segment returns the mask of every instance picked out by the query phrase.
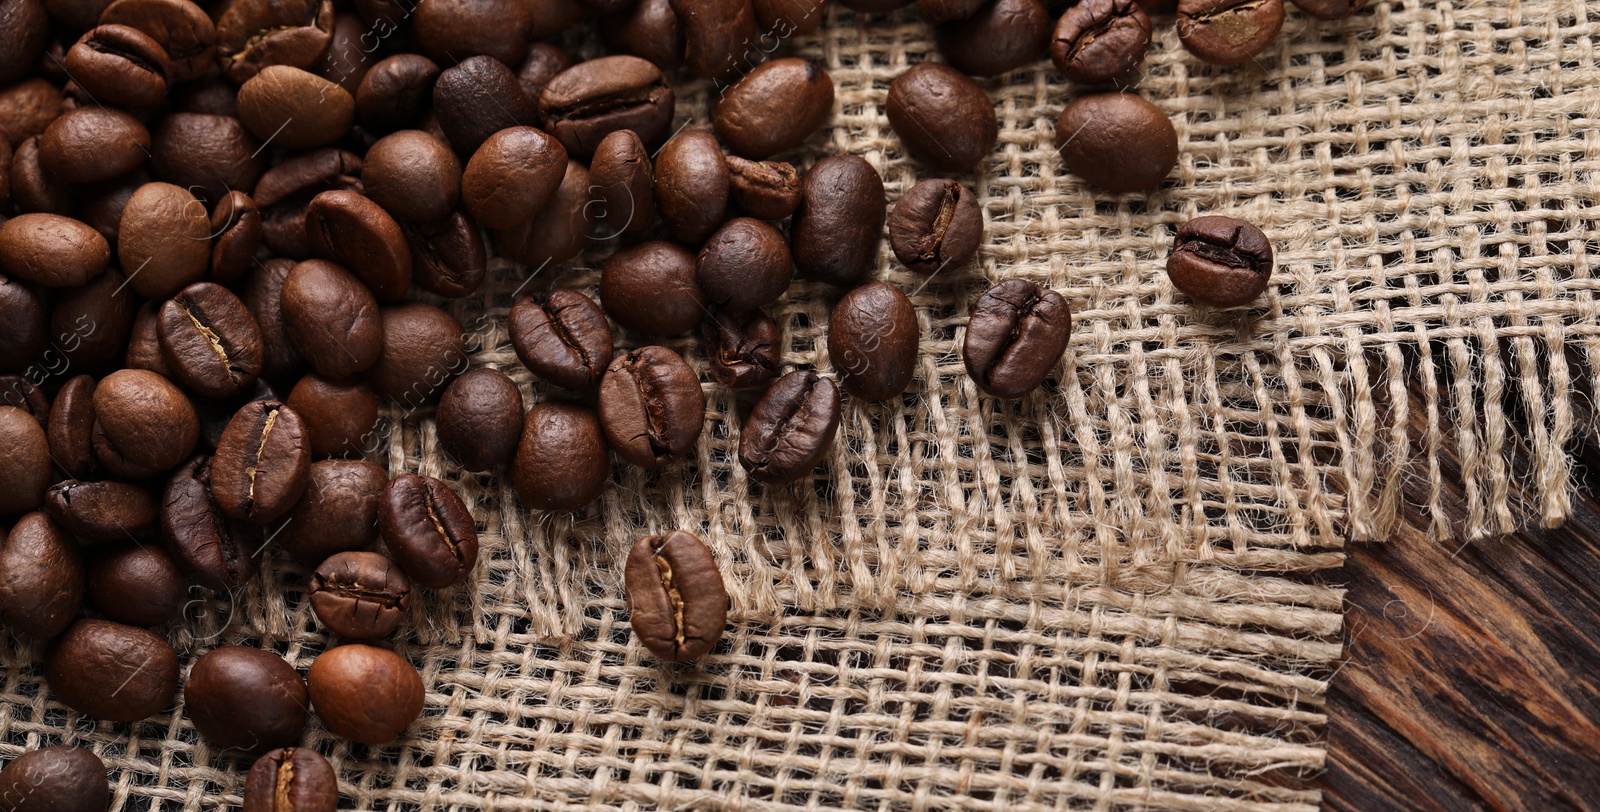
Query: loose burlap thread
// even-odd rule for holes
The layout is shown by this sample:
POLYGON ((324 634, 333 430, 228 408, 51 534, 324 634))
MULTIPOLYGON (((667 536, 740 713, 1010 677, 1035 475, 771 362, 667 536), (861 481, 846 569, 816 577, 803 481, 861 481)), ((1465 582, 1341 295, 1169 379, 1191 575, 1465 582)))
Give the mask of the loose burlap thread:
MULTIPOLYGON (((882 253, 880 276, 912 294, 923 339, 915 383, 902 400, 876 405, 847 399, 839 437, 815 479, 779 489, 749 481, 735 459, 740 428, 753 400, 710 383, 697 342, 671 340, 707 380, 708 427, 690 460, 657 473, 618 465, 600 503, 571 516, 522 510, 503 476, 466 476, 441 456, 429 410, 390 410, 385 465, 444 478, 459 488, 483 526, 481 563, 469 585, 420 596, 394 646, 420 668, 428 690, 425 716, 395 745, 374 749, 334 739, 313 721, 305 739, 338 765, 346 809, 1300 810, 1318 801, 1302 779, 1324 765, 1322 692, 1339 650, 1341 593, 1315 572, 1338 565, 1346 537, 1381 539, 1396 518, 1406 476, 1440 477, 1440 453, 1459 453, 1468 504, 1445 505, 1436 486, 1428 506, 1436 535, 1484 535, 1566 516, 1571 444, 1594 428, 1582 394, 1600 387, 1600 333, 1591 255, 1600 171, 1600 9, 1582 0, 1383 2, 1345 22, 1315 22, 1292 10, 1279 43, 1250 66, 1217 70, 1188 57, 1163 16, 1138 90, 1174 119, 1183 151, 1179 167, 1159 193, 1116 197, 1093 191, 1065 172, 1053 147, 1053 119, 1076 92, 1045 63, 985 82, 1001 120, 1000 145, 970 181, 982 199, 988 234, 977 263, 924 280, 882 253), (636 537, 678 527, 705 537, 724 569, 733 605, 723 644, 693 666, 662 666, 633 640, 621 591, 621 560, 636 537), (1045 388, 1015 403, 983 397, 965 376, 959 352, 967 303, 992 282, 1015 276, 1053 287, 1071 302, 1076 328, 1067 356, 1045 388), (1260 223, 1278 247, 1274 286, 1256 307, 1222 312, 1195 307, 1171 288, 1161 269, 1176 227, 1199 213, 1230 213, 1260 223), (1538 504, 1512 504, 1512 479, 1529 479, 1538 504)), ((136 725, 93 723, 51 700, 39 674, 40 646, 9 636, 4 640, 3 756, 54 742, 92 747, 111 766, 115 809, 208 810, 239 803, 246 763, 196 738, 181 706, 136 725)), ((937 57, 928 30, 909 12, 869 18, 835 8, 824 32, 791 45, 828 66, 838 89, 834 124, 797 154, 802 166, 825 154, 861 154, 883 173, 891 201, 930 171, 907 158, 883 116, 887 84, 909 65, 937 57)), ((305 567, 272 550, 260 577, 235 595, 197 599, 171 635, 185 662, 221 643, 265 645, 303 669, 331 642, 307 609, 305 567)), ((473 335, 474 363, 506 369, 533 400, 557 396, 515 362, 504 323, 513 294, 559 283, 593 293, 608 243, 564 267, 531 272, 496 259, 484 294, 446 305, 473 335)), ((802 281, 772 311, 784 329, 784 367, 827 370, 826 313, 839 292, 802 281)), ((681 83, 678 124, 708 125, 705 83, 681 83)))

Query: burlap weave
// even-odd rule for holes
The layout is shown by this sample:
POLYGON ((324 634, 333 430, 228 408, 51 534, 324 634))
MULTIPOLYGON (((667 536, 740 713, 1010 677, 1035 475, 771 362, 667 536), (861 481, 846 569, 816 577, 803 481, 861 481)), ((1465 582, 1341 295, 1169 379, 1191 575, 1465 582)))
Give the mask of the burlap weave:
MULTIPOLYGON (((1164 16, 1139 89, 1176 121, 1182 163, 1157 195, 1097 195, 1063 171, 1052 144, 1054 117, 1075 91, 1044 63, 986 83, 1002 120, 1001 144, 973 181, 983 200, 989 234, 978 264, 924 281, 883 254, 882 276, 912 293, 925 339, 916 381, 901 403, 847 403, 839 440, 813 482, 769 489, 747 480, 734 455, 748 400, 706 381, 710 421, 693 460, 654 475, 619 464, 601 504, 572 517, 520 510, 504 477, 463 476, 438 453, 431 413, 391 411, 392 441, 380 456, 392 472, 420 471, 458 483, 484 527, 482 560, 471 585, 423 597, 397 647, 423 671, 429 706, 407 740, 378 750, 334 740, 313 722, 306 739, 340 766, 345 809, 710 809, 755 810, 1310 809, 1318 798, 1299 779, 1323 765, 1321 696, 1339 650, 1340 592, 1309 573, 1337 565, 1344 537, 1381 538, 1395 516, 1402 476, 1437 476, 1433 453, 1454 444, 1467 466, 1466 525, 1452 528, 1435 498, 1438 532, 1500 532, 1525 517, 1558 522, 1566 509, 1568 446, 1588 424, 1575 395, 1600 385, 1600 315, 1591 250, 1600 178, 1600 7, 1585 0, 1385 2, 1345 22, 1319 23, 1291 10, 1281 41, 1254 66, 1213 69, 1186 55, 1164 16), (631 638, 620 587, 622 555, 638 535, 685 527, 707 539, 725 570, 734 604, 724 643, 693 667, 662 667, 631 638), (981 397, 964 375, 958 351, 968 301, 996 279, 1028 277, 1064 293, 1076 324, 1067 358, 1045 389, 1015 404, 981 397), (1257 308, 1220 313, 1194 308, 1166 282, 1162 265, 1177 225, 1207 211, 1236 214, 1261 224, 1278 246, 1277 283, 1257 308), (1408 445, 1408 382, 1424 389, 1426 437, 1408 445), (1538 505, 1508 504, 1510 477, 1532 478, 1538 505), (1533 471, 1510 470, 1509 446, 1529 452, 1533 471)), ((94 724, 47 698, 33 644, 5 638, 0 756, 59 741, 94 747, 114 770, 114 809, 211 810, 239 802, 244 767, 197 741, 179 707, 138 725, 94 724)), ((870 19, 836 8, 824 34, 794 44, 829 67, 839 92, 834 126, 808 143, 799 163, 830 153, 862 154, 883 172, 891 199, 929 172, 906 158, 882 114, 888 82, 909 65, 935 57, 926 28, 909 12, 870 19)), ((172 637, 185 661, 222 642, 262 643, 305 669, 328 641, 306 607, 305 569, 274 552, 259 579, 231 599, 198 600, 172 637)), ((448 305, 476 337, 475 362, 508 370, 534 399, 547 396, 510 353, 504 321, 512 292, 556 283, 593 291, 608 245, 538 275, 497 261, 488 294, 448 305)), ((800 282, 774 311, 785 331, 785 365, 828 369, 825 320, 836 290, 800 282)), ((683 83, 678 121, 705 125, 706 87, 683 83)), ((696 341, 670 342, 703 370, 696 341)))

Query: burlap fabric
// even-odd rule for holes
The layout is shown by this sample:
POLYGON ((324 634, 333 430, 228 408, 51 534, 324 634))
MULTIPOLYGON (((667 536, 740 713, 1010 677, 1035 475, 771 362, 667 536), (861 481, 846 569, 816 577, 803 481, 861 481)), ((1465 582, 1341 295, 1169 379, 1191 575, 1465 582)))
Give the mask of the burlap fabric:
MULTIPOLYGON (((1340 592, 1310 573, 1337 565, 1345 537, 1380 537, 1395 515, 1403 476, 1439 477, 1433 455, 1453 446, 1467 464, 1465 526, 1451 527, 1437 498, 1438 532, 1499 532, 1526 516, 1558 522, 1566 508, 1567 447, 1585 424, 1575 387, 1594 386, 1600 343, 1591 243, 1600 177, 1600 7, 1582 0, 1385 2, 1347 21, 1320 24, 1291 9, 1282 40, 1255 65, 1224 71, 1189 58, 1163 16, 1140 90, 1174 118, 1182 162, 1159 194, 1119 197, 1095 193, 1064 172, 1052 144, 1054 117, 1074 92, 1046 63, 986 83, 1002 120, 1001 144, 973 181, 983 200, 989 234, 978 264, 926 280, 902 270, 884 248, 881 276, 913 294, 925 347, 911 391, 898 403, 847 402, 839 439, 813 482, 766 489, 746 478, 734 454, 749 401, 706 381, 710 422, 692 460, 653 475, 617 463, 614 484, 596 507, 571 517, 520 510, 504 478, 464 476, 439 455, 430 412, 391 411, 392 439, 378 456, 392 472, 419 471, 458 483, 484 528, 482 561, 470 585, 423 597, 397 647, 423 670, 429 706, 407 740, 378 750, 336 741, 313 722, 306 740, 340 765, 345 809, 1096 809, 1306 809, 1318 799, 1300 780, 1323 765, 1321 694, 1339 652, 1340 592), (724 643, 693 667, 662 667, 632 639, 621 593, 621 558, 638 535, 675 528, 699 532, 721 561, 734 602, 724 643), (1063 292, 1074 309, 1075 333, 1065 362, 1045 389, 1015 404, 982 397, 964 375, 958 351, 968 301, 994 280, 1028 277, 1063 292), (1174 229, 1192 215, 1234 213, 1263 225, 1279 249, 1275 286, 1255 309, 1208 313, 1173 292, 1162 271, 1174 229), (1508 504, 1510 477, 1532 478, 1538 505, 1508 504), (1535 460, 1531 471, 1509 467, 1513 445, 1535 460)), ((114 768, 114 809, 211 810, 239 802, 244 767, 199 742, 178 708, 138 725, 94 724, 47 698, 33 645, 5 639, 1 755, 60 741, 93 747, 114 768)), ((826 33, 794 44, 829 67, 839 92, 834 127, 810 141, 799 162, 834 152, 861 154, 882 171, 892 200, 928 171, 906 158, 883 115, 887 83, 909 65, 935 57, 927 30, 910 12, 868 19, 836 8, 826 33)), ((305 606, 305 569, 274 552, 260 579, 230 598, 198 600, 172 638, 186 660, 225 642, 261 643, 305 669, 328 641, 305 606)), ((475 337, 475 362, 509 370, 535 399, 547 396, 510 353, 504 322, 513 292, 559 283, 593 291, 604 245, 569 266, 535 273, 497 261, 487 295, 449 305, 475 337)), ((774 312, 785 330, 785 365, 830 370, 824 338, 833 289, 801 282, 774 312)), ((706 87, 684 84, 678 120, 706 125, 706 87)), ((704 370, 695 341, 670 343, 704 370)))

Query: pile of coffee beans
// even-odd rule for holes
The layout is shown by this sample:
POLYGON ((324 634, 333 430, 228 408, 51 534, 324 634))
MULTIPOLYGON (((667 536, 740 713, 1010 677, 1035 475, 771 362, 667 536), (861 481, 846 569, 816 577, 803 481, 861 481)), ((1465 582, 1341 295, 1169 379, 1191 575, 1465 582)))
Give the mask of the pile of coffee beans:
MULTIPOLYGON (((691 457, 707 421, 702 375, 756 399, 739 436, 738 460, 753 480, 777 486, 811 477, 834 446, 844 399, 897 400, 913 381, 922 329, 907 294, 876 276, 885 228, 895 259, 925 278, 970 264, 983 242, 984 214, 972 185, 944 175, 970 173, 992 154, 1000 132, 992 101, 972 76, 995 76, 1047 56, 1077 84, 1120 87, 1137 76, 1162 0, 1081 0, 1051 25, 1043 0, 915 0, 946 62, 916 64, 888 84, 885 112, 906 153, 930 172, 889 207, 880 174, 859 155, 824 156, 805 171, 781 159, 830 123, 835 85, 821 64, 776 53, 821 23, 826 0, 60 0, 0 0, 0 491, 0 624, 48 644, 42 669, 52 697, 92 719, 133 723, 170 708, 179 690, 192 725, 211 746, 257 757, 246 782, 246 810, 334 810, 339 795, 333 767, 299 743, 312 713, 333 734, 375 746, 396 740, 422 712, 427 689, 413 664, 376 641, 397 632, 413 605, 471 577, 478 555, 477 522, 446 482, 364 461, 384 446, 380 405, 434 414, 440 450, 464 471, 506 473, 527 508, 571 512, 593 503, 612 480, 612 462, 657 469, 691 457), (162 629, 181 620, 191 587, 227 593, 250 581, 271 544, 309 566, 309 606, 336 639, 303 676, 276 652, 242 645, 213 648, 184 669, 162 629), (476 293, 485 280, 490 248, 536 273, 604 245, 598 301, 576 289, 538 284, 513 301, 506 323, 516 355, 537 380, 569 394, 530 404, 504 369, 470 367, 469 332, 439 304, 476 293), (830 369, 783 369, 781 330, 768 312, 802 278, 837 290, 826 336, 830 369), (719 94, 711 119, 673 130, 677 81, 712 80, 719 94), (590 14, 610 55, 581 61, 550 41, 590 14), (662 344, 621 348, 613 325, 645 337, 699 336, 708 363, 702 371, 662 344)), ((633 630, 662 661, 691 661, 717 645, 731 606, 716 562, 704 542, 683 530, 637 539, 624 567, 633 630)), ((974 385, 995 398, 1021 398, 1038 389, 1062 360, 1072 328, 1067 300, 1027 280, 1005 279, 973 302, 962 354, 974 385)), ((1065 166, 1092 185, 1117 193, 1155 189, 1178 163, 1177 132, 1160 109, 1124 89, 1083 95, 1064 106, 1056 133, 1065 166)), ((1268 286, 1272 244, 1249 222, 1210 215, 1181 228, 1167 268, 1174 286, 1216 308, 1249 304, 1268 286)), ((1174 9, 1182 44, 1206 62, 1237 65, 1264 51, 1284 22, 1283 0, 1180 0, 1174 9)), ((0 771, 0 808, 104 810, 104 765, 84 750, 41 748, 0 771)), ((1364 0, 1294 0, 1313 16, 1335 18, 1358 11, 1364 0)), ((857 12, 887 12, 912 0, 840 0, 857 12)))

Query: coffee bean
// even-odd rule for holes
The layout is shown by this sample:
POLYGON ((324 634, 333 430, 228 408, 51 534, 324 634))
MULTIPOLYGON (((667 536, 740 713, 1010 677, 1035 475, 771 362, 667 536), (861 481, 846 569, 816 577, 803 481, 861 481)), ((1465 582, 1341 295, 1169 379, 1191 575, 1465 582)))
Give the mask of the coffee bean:
POLYGON ((362 178, 368 196, 396 219, 416 224, 436 224, 452 213, 460 200, 462 189, 462 167, 455 155, 443 141, 419 130, 404 130, 381 138, 368 149, 362 178))
POLYGON ((212 279, 222 284, 231 284, 240 280, 250 268, 262 240, 262 216, 259 208, 253 200, 243 192, 233 191, 216 204, 212 212, 209 230, 213 237, 210 265, 212 279))
POLYGON ((1150 44, 1151 24, 1149 17, 1135 0, 1087 0, 1067 10, 1056 25, 1050 45, 1051 58, 1057 68, 1071 81, 1091 85, 1125 81, 1134 76, 1150 44))
POLYGON ((693 450, 705 423, 705 399, 697 375, 680 356, 665 347, 647 346, 617 356, 608 367, 599 389, 599 409, 607 440, 626 461, 645 468, 662 468, 693 450))
POLYGON ((376 363, 384 345, 381 312, 371 293, 352 275, 339 266, 323 260, 309 260, 294 265, 282 285, 281 302, 283 322, 288 338, 295 348, 318 373, 338 380, 367 370, 376 363))
POLYGON ((154 107, 167 96, 170 62, 165 51, 156 41, 137 29, 120 25, 98 26, 84 34, 67 53, 66 68, 78 85, 102 103, 137 108, 154 107))
POLYGON ((425 691, 421 676, 409 662, 392 651, 362 644, 347 644, 325 651, 311 666, 307 678, 314 710, 327 729, 337 736, 370 745, 382 745, 397 739, 422 712, 425 691))
POLYGON ((1238 65, 1250 60, 1263 52, 1276 40, 1285 19, 1283 0, 1179 0, 1177 25, 1180 40, 1187 50, 1205 62, 1223 66, 1238 65))
POLYGON ((693 74, 701 78, 727 81, 737 74, 748 69, 760 56, 749 52, 757 39, 755 15, 749 0, 670 0, 671 7, 678 17, 685 35, 685 63, 693 74))
POLYGON ((461 61, 440 73, 432 92, 434 110, 451 146, 461 155, 471 155, 494 133, 509 127, 537 125, 539 117, 539 106, 524 93, 516 77, 505 64, 489 56, 474 56, 461 61))
POLYGON ((1334 20, 1346 18, 1364 9, 1367 4, 1367 0, 1291 0, 1298 8, 1309 16, 1323 20, 1334 20))
POLYGON ((134 297, 121 272, 111 268, 81 286, 64 290, 57 295, 50 321, 49 334, 54 340, 51 347, 69 368, 97 370, 122 359, 136 315, 134 297))
POLYGON ((32 137, 15 149, 9 173, 11 177, 10 190, 18 214, 43 213, 76 218, 76 210, 71 188, 59 177, 44 168, 38 146, 40 137, 32 137))
POLYGON ((377 421, 378 405, 376 396, 366 384, 354 380, 337 381, 314 374, 309 374, 296 383, 286 402, 302 418, 309 450, 317 458, 335 456, 361 451, 370 439, 377 421))
POLYGON ((199 734, 214 748, 252 753, 292 745, 300 739, 306 720, 309 697, 305 682, 292 666, 275 653, 247 646, 224 646, 207 652, 196 660, 189 673, 183 689, 185 712, 199 734))
POLYGON ((618 250, 603 264, 599 289, 602 307, 626 329, 653 335, 668 336, 684 333, 694 329, 704 314, 703 296, 696 280, 696 259, 694 254, 671 242, 651 241, 618 250))
POLYGON ((766 36, 774 36, 781 40, 794 36, 802 36, 812 34, 820 27, 826 12, 827 0, 752 0, 752 5, 757 19, 758 31, 764 35, 762 41, 767 41, 766 36))
POLYGON ((337 553, 322 561, 310 578, 310 604, 319 621, 333 633, 345 638, 368 639, 383 637, 395 630, 409 609, 412 590, 411 581, 393 561, 378 553, 354 551, 337 553))
POLYGON ((911 156, 940 170, 952 172, 968 172, 990 155, 998 138, 998 125, 993 105, 982 89, 968 77, 946 65, 926 61, 911 68, 891 82, 885 115, 911 156))
POLYGON ((915 4, 919 15, 930 24, 937 24, 967 19, 973 16, 983 7, 985 0, 916 0, 915 4))
POLYGON ((706 355, 713 378, 719 383, 730 388, 763 387, 774 379, 780 360, 781 338, 778 324, 759 309, 737 314, 713 310, 702 319, 700 331, 703 351, 706 355))
POLYGON ((610 476, 609 453, 601 423, 594 411, 578 404, 556 401, 547 401, 536 405, 527 412, 515 458, 512 481, 523 505, 542 511, 575 511, 591 503, 600 496, 610 476))
MULTIPOLYGON (((537 100, 550 80, 573 65, 572 57, 559 46, 548 42, 535 42, 529 47, 515 71, 519 84, 529 100, 537 100)), ((610 48, 616 52, 622 49, 610 48)))
POLYGON ((263 365, 262 338, 254 319, 242 301, 229 290, 211 282, 199 282, 185 288, 162 305, 158 318, 158 336, 166 365, 185 386, 204 397, 222 399, 234 397, 255 381, 263 365))
POLYGON ((840 420, 841 406, 838 388, 830 379, 820 377, 813 372, 796 370, 778 379, 756 404, 740 436, 739 461, 752 478, 772 484, 784 484, 796 481, 814 470, 832 445, 840 420))
POLYGON ((726 624, 730 601, 719 570, 709 549, 693 534, 681 530, 640 539, 632 548, 625 565, 625 583, 630 622, 636 636, 657 657, 668 662, 687 662, 708 653, 720 639, 726 624))
POLYGON ((491 228, 510 228, 530 220, 542 210, 554 197, 566 173, 568 164, 567 152, 557 140, 534 127, 511 127, 491 135, 473 155, 462 176, 462 204, 479 223, 491 228))
POLYGON ((173 84, 187 82, 200 77, 215 67, 216 45, 216 29, 211 20, 199 6, 187 0, 116 0, 105 8, 98 21, 100 25, 113 24, 126 25, 140 30, 154 39, 167 54, 171 63, 169 82, 173 84))
POLYGON ((697 259, 696 279, 706 302, 734 311, 746 311, 774 302, 786 291, 792 278, 793 269, 788 245, 782 234, 766 222, 750 218, 737 218, 726 223, 708 239, 697 259))
POLYGON ((198 417, 190 401, 169 380, 148 371, 124 369, 113 373, 100 381, 93 394, 94 425, 92 437, 97 458, 113 475, 128 478, 147 478, 171 469, 186 459, 196 445, 199 433, 198 417))
POLYGON ((1178 163, 1178 145, 1176 131, 1171 122, 1157 107, 1137 95, 1126 93, 1105 93, 1080 97, 1069 103, 1057 119, 1055 142, 1064 162, 1071 171, 1091 184, 1119 194, 1156 189, 1178 163))
POLYGON ((292 747, 270 751, 259 758, 250 769, 245 782, 243 812, 337 812, 338 786, 334 770, 324 757, 312 750, 298 747, 292 747))
POLYGON ((326 53, 317 59, 311 69, 314 73, 337 84, 354 98, 360 84, 371 64, 368 44, 372 38, 370 26, 354 13, 346 10, 336 10, 329 45, 326 53))
POLYGON ((52 214, 32 213, 13 217, 0 224, 0 272, 10 277, 46 287, 68 287, 82 285, 105 270, 110 260, 109 244, 98 232, 80 221, 52 214))
POLYGON ((730 199, 734 206, 750 216, 765 220, 780 220, 792 215, 801 202, 801 185, 798 173, 790 163, 767 161, 751 161, 730 154, 726 160, 730 174, 730 199))
POLYGON ((45 513, 35 512, 23 515, 0 542, 0 623, 31 637, 45 640, 61 634, 80 612, 84 593, 84 568, 78 545, 62 532, 45 513))
POLYGON ((625 129, 634 131, 647 146, 658 146, 666 134, 675 108, 675 96, 658 67, 643 59, 624 54, 580 62, 553 78, 545 87, 539 98, 539 108, 546 127, 573 158, 588 159, 605 136, 612 132, 625 129))
POLYGON ((522 297, 511 308, 508 324, 511 342, 519 358, 527 368, 542 379, 561 387, 578 391, 592 389, 600 380, 613 358, 613 340, 610 327, 599 307, 586 296, 571 289, 558 288, 549 292, 522 297))
MULTIPOLYGON (((122 217, 127 203, 136 190, 151 180, 146 168, 142 167, 123 176, 106 181, 86 185, 80 188, 78 199, 78 218, 105 237, 114 251, 122 217)), ((4 202, 5 193, 0 193, 0 202, 4 202)), ((0 167, 0 176, 6 171, 0 167)))
POLYGON ((460 582, 470 575, 478 556, 478 541, 475 523, 461 499, 450 487, 436 478, 405 474, 393 479, 386 490, 379 514, 379 527, 385 545, 395 560, 412 580, 424 587, 443 588, 460 582))
POLYGON ((638 232, 651 227, 654 219, 654 174, 648 150, 635 132, 629 130, 616 130, 604 137, 596 149, 591 164, 591 183, 598 208, 592 218, 604 224, 606 236, 638 232))
POLYGON ((44 677, 55 699, 92 719, 116 722, 137 722, 169 708, 178 686, 179 663, 176 654, 166 639, 148 630, 104 620, 84 618, 73 623, 47 653, 43 669, 44 677))
POLYGON ((99 550, 89 564, 87 579, 87 597, 90 604, 109 619, 124 624, 149 627, 163 625, 179 618, 188 602, 190 583, 171 556, 162 547, 130 541, 99 550))
POLYGON ((553 38, 569 28, 585 16, 586 7, 572 0, 527 0, 532 13, 533 23, 529 30, 529 38, 536 41, 553 38))
POLYGON ((23 754, 12 761, 0 774, 0 795, 8 812, 104 812, 110 805, 110 794, 104 763, 88 749, 68 747, 45 747, 23 754))
POLYGON ((46 338, 47 306, 38 293, 29 285, 0 275, 0 371, 22 371, 30 364, 44 347, 46 338))
POLYGON ((1273 267, 1273 250, 1271 242, 1258 227, 1241 219, 1213 215, 1192 219, 1179 229, 1167 265, 1167 272, 1174 285, 1196 301, 1216 307, 1233 307, 1247 304, 1257 299, 1267 288, 1273 267))
POLYGON ((159 299, 173 296, 180 290, 204 277, 211 255, 209 218, 204 205, 185 189, 169 183, 151 182, 137 189, 126 205, 119 227, 118 256, 121 266, 132 274, 130 284, 141 296, 159 299))
POLYGON ((331 190, 359 192, 364 188, 359 177, 363 168, 362 160, 353 154, 339 150, 325 149, 311 152, 287 160, 263 174, 252 195, 263 208, 263 242, 275 253, 299 259, 312 258, 313 248, 306 217, 310 201, 321 192, 331 190))
POLYGON ((255 525, 227 517, 213 498, 210 487, 212 458, 201 456, 194 458, 177 470, 169 479, 163 496, 162 523, 163 544, 182 569, 199 585, 217 592, 223 592, 244 584, 256 574, 263 545, 261 529, 255 525))
POLYGON ((424 55, 438 62, 456 62, 473 56, 488 55, 508 65, 517 64, 528 47, 527 30, 532 24, 530 9, 523 0, 426 0, 415 4, 415 18, 411 25, 413 46, 424 55))
POLYGON ((266 381, 258 379, 237 395, 226 399, 199 398, 194 404, 200 421, 200 448, 203 453, 213 453, 227 427, 237 412, 247 404, 255 401, 272 400, 282 400, 281 394, 266 381))
POLYGON ((795 148, 827 123, 833 112, 834 85, 826 70, 815 61, 795 58, 780 58, 760 65, 726 90, 716 105, 713 119, 716 132, 736 155, 757 160, 795 148))
POLYGON ((354 191, 334 190, 321 193, 311 200, 306 212, 306 228, 313 250, 319 258, 333 261, 350 270, 371 290, 374 297, 383 304, 400 301, 410 285, 411 267, 409 246, 399 225, 385 210, 365 196, 354 191))
POLYGON ((630 55, 648 60, 665 73, 683 65, 685 49, 683 28, 669 0, 638 0, 631 8, 602 16, 597 26, 601 38, 608 51, 630 55))
POLYGON ((150 155, 151 135, 145 126, 131 114, 116 109, 94 106, 69 110, 49 125, 37 141, 41 166, 56 179, 69 183, 85 183, 107 180, 126 174, 142 165, 150 155))
POLYGON ((967 74, 978 76, 996 76, 1024 66, 1044 55, 1051 31, 1051 18, 1042 0, 990 0, 968 19, 940 24, 935 30, 935 38, 940 52, 951 66, 967 74))
POLYGON ((288 513, 308 485, 311 455, 300 416, 285 404, 272 400, 247 402, 235 415, 222 435, 213 458, 210 485, 213 498, 224 513, 233 518, 265 525, 288 513))
POLYGON ((962 353, 968 374, 985 393, 1002 398, 1021 398, 1039 387, 1061 358, 1070 337, 1071 317, 1067 302, 1060 294, 1023 279, 1007 279, 989 290, 972 304, 962 353))
MULTIPOLYGON (((289 337, 287 324, 282 307, 282 294, 285 281, 296 263, 286 259, 274 258, 254 265, 245 277, 240 294, 242 300, 251 313, 262 336, 263 356, 262 377, 274 381, 294 380, 305 368, 306 364, 289 337)), ((374 311, 377 303, 371 302, 374 311)))
POLYGON ((911 270, 924 274, 934 274, 946 268, 957 268, 967 263, 975 254, 983 239, 983 217, 975 195, 957 181, 946 179, 928 179, 919 182, 902 196, 889 219, 890 244, 897 258, 911 270))
MULTIPOLYGON (((355 104, 351 94, 335 83, 302 69, 285 65, 272 65, 264 68, 241 86, 238 96, 239 117, 252 134, 277 146, 290 149, 302 149, 330 145, 346 135, 354 122, 355 104)), ((252 0, 238 0, 242 4, 252 0)))
POLYGON ((536 269, 560 264, 575 256, 589 245, 592 213, 591 198, 592 182, 587 168, 577 161, 568 161, 567 168, 554 197, 531 219, 511 229, 501 229, 494 232, 495 247, 502 254, 517 262, 536 269))
POLYGON ((45 51, 50 33, 50 24, 45 5, 39 0, 8 0, 0 5, 0 20, 4 20, 7 33, 6 41, 0 45, 0 83, 9 83, 25 75, 38 61, 45 51))
POLYGON ((704 129, 685 129, 675 136, 659 151, 655 166, 656 207, 672 238, 684 244, 700 244, 724 221, 731 181, 728 166, 714 135, 704 129))
MULTIPOLYGON (((50 457, 69 478, 88 479, 98 475, 99 463, 95 456, 92 438, 95 419, 93 397, 96 386, 96 380, 88 375, 80 375, 68 380, 60 389, 50 409, 46 430, 50 457)), ((5 476, 2 481, 14 481, 14 476, 5 476)))
POLYGON ((828 340, 829 355, 843 388, 852 395, 868 401, 882 401, 898 397, 908 386, 915 371, 920 330, 913 305, 898 288, 883 282, 875 282, 850 290, 835 306, 830 314, 828 340))
POLYGON ((278 535, 278 542, 283 549, 302 561, 316 563, 336 553, 367 548, 378 539, 378 517, 384 494, 388 485, 388 476, 380 466, 360 460, 324 460, 311 464, 309 483, 304 494, 286 520, 278 535))
POLYGON ((805 176, 801 203, 794 216, 790 236, 793 259, 801 277, 818 280, 841 287, 851 287, 864 281, 876 267, 887 205, 881 177, 873 167, 858 155, 828 156, 818 161, 805 176))
POLYGON ((403 53, 388 57, 375 64, 363 77, 355 95, 358 118, 364 129, 380 132, 399 130, 414 124, 431 102, 434 87, 441 70, 438 64, 418 54, 403 53))
POLYGON ((233 82, 244 84, 273 67, 311 68, 326 52, 331 42, 334 17, 331 0, 237 0, 229 5, 218 21, 216 28, 218 57, 225 75, 233 82))
POLYGON ((14 150, 28 139, 42 133, 47 126, 61 114, 64 100, 60 88, 43 79, 27 79, 0 90, 0 133, 14 150))
POLYGON ((417 284, 429 292, 445 298, 461 298, 472 294, 480 287, 487 273, 487 254, 482 235, 475 222, 464 213, 457 211, 448 216, 441 225, 424 229, 408 229, 406 235, 412 253, 413 275, 417 284))
POLYGON ((468 372, 450 384, 442 396, 437 411, 437 432, 440 448, 450 458, 468 471, 489 471, 510 461, 515 453, 522 429, 524 409, 521 392, 506 374, 496 369, 480 368, 468 372))
POLYGON ((160 507, 155 495, 145 488, 134 484, 115 481, 85 481, 68 479, 51 486, 45 496, 44 510, 62 529, 77 537, 89 542, 109 542, 130 539, 148 534, 156 528, 160 507))
POLYGON ((379 310, 383 328, 383 345, 377 361, 367 373, 368 383, 378 395, 411 406, 434 402, 453 379, 470 367, 465 336, 461 325, 449 314, 433 305, 411 302, 379 310))
MULTIPOLYGON (((208 202, 220 201, 232 190, 248 191, 254 188, 266 169, 268 153, 237 117, 231 116, 179 112, 169 115, 157 122, 152 133, 152 146, 149 167, 152 178, 179 186, 208 202)), ((263 206, 270 205, 258 193, 251 195, 263 206)))

